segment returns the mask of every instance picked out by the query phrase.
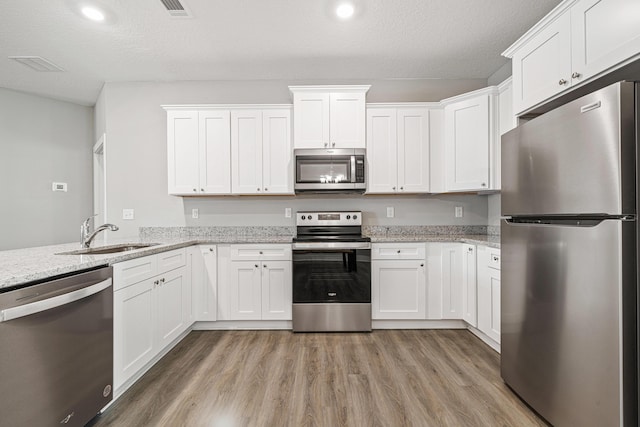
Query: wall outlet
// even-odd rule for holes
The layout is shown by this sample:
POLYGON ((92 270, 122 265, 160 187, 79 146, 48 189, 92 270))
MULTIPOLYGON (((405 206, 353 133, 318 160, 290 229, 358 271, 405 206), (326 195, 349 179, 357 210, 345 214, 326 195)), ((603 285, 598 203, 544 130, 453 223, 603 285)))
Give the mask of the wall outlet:
POLYGON ((134 209, 123 209, 122 212, 122 219, 125 220, 133 220, 134 218, 134 209))
POLYGON ((393 218, 395 215, 395 211, 394 207, 388 207, 386 208, 387 214, 387 218, 393 218))
POLYGON ((199 218, 199 210, 197 208, 193 208, 192 211, 192 218, 195 219, 199 218))
POLYGON ((285 218, 291 218, 292 214, 292 209, 290 208, 285 208, 285 218))
POLYGON ((463 207, 459 206, 455 207, 455 217, 458 218, 462 218, 463 216, 463 207))
POLYGON ((58 191, 67 192, 67 183, 61 182, 53 182, 52 185, 52 191, 58 191))

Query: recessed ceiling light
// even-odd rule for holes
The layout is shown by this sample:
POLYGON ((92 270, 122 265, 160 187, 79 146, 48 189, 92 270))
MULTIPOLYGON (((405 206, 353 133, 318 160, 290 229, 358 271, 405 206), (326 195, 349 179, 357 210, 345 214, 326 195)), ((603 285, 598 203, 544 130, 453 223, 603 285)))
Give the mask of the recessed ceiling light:
POLYGON ((347 19, 353 16, 354 12, 354 7, 352 4, 348 3, 343 3, 337 7, 336 12, 337 16, 342 19, 347 19))
POLYGON ((82 8, 82 12, 84 16, 94 21, 104 21, 105 17, 104 13, 97 9, 96 8, 87 6, 82 8))

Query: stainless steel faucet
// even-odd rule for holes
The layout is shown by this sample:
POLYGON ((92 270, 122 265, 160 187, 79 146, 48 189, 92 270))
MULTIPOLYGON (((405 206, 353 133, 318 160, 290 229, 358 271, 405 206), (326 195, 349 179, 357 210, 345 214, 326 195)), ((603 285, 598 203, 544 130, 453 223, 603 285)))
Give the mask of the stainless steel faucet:
POLYGON ((94 214, 86 219, 81 226, 81 247, 85 248, 89 248, 91 241, 95 238, 97 234, 105 230, 116 231, 120 228, 113 224, 104 224, 98 227, 92 232, 90 232, 90 221, 98 214, 94 214))

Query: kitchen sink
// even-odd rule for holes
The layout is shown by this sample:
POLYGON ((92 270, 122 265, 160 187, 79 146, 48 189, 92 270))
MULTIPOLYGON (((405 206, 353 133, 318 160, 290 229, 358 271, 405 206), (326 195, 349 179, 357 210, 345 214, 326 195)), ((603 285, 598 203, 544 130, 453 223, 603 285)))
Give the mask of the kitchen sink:
POLYGON ((158 245, 158 243, 143 244, 131 243, 126 244, 116 245, 104 247, 89 248, 66 252, 56 254, 58 255, 87 255, 110 254, 115 253, 126 252, 158 245))

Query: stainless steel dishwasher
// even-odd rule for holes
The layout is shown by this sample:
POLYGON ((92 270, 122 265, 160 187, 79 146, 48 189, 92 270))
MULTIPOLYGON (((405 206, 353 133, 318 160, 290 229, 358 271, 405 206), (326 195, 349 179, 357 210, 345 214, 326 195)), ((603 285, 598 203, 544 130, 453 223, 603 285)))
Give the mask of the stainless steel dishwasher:
POLYGON ((111 267, 102 267, 40 283, 0 290, 0 374, 0 426, 52 426, 56 425, 83 426, 112 400, 113 354, 113 296, 111 267))

